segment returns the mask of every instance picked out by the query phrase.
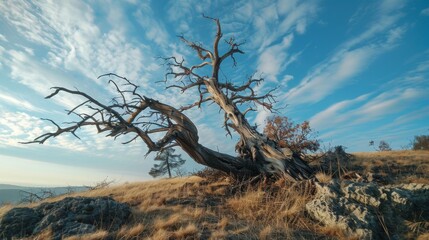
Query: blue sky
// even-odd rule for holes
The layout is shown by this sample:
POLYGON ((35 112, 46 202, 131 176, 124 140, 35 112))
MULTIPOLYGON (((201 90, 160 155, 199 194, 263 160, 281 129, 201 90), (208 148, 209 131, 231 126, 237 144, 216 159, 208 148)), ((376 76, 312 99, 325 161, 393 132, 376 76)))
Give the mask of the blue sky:
MULTIPOLYGON (((225 62, 222 71, 221 81, 243 82, 252 72, 262 76, 267 80, 256 89, 260 93, 278 85, 277 95, 279 114, 287 116, 297 122, 308 120, 326 146, 343 145, 350 151, 372 151, 367 142, 385 140, 396 150, 412 141, 414 135, 429 134, 429 16, 429 2, 421 0, 413 1, 388 0, 384 1, 215 1, 205 0, 165 1, 14 1, 4 0, 0 3, 0 127, 0 182, 27 185, 71 185, 92 184, 107 178, 120 182, 150 179, 148 172, 153 163, 153 155, 143 158, 147 150, 141 141, 122 146, 121 139, 114 140, 98 134, 92 129, 83 129, 78 133, 82 140, 64 135, 40 145, 22 145, 17 142, 31 140, 42 133, 53 129, 52 125, 39 118, 49 118, 61 123, 74 120, 64 112, 81 102, 64 94, 50 100, 44 100, 53 86, 77 88, 107 102, 112 96, 112 89, 107 86, 107 79, 96 79, 99 75, 110 72, 124 76, 142 86, 142 94, 177 107, 195 101, 193 93, 183 94, 172 89, 165 91, 165 84, 156 82, 162 79, 166 69, 156 57, 178 56, 190 63, 197 63, 193 53, 177 39, 178 34, 211 47, 215 25, 202 17, 203 13, 221 20, 225 39, 232 37, 245 42, 241 49, 247 54, 237 57, 238 64, 234 68, 231 62, 225 62)), ((226 138, 222 126, 222 116, 214 105, 186 112, 197 124, 201 141, 208 147, 233 154, 236 137, 226 138)), ((248 118, 252 124, 257 124, 261 130, 269 112, 259 109, 248 118)), ((188 159, 186 166, 187 171, 202 168, 188 159)))

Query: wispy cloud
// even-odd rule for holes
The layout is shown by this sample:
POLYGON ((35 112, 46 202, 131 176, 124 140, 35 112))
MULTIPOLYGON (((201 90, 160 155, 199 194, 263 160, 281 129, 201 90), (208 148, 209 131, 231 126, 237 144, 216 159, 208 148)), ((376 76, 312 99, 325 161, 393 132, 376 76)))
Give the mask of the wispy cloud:
MULTIPOLYGON (((142 156, 146 153, 147 149, 141 141, 138 141, 125 145, 120 144, 121 141, 129 140, 131 136, 121 137, 116 141, 112 138, 107 138, 97 133, 96 128, 83 128, 75 133, 81 138, 79 140, 70 134, 61 135, 46 141, 42 147, 45 149, 55 150, 62 149, 68 151, 84 153, 96 157, 100 157, 108 159, 113 158, 117 159, 118 153, 121 157, 125 155, 131 158, 143 160, 142 156)), ((31 141, 42 134, 55 131, 56 127, 49 122, 40 119, 27 113, 21 112, 11 112, 1 108, 2 112, 2 117, 0 120, 0 148, 8 148, 33 149, 37 146, 31 145, 25 145, 19 143, 24 142, 31 141)), ((61 126, 65 123, 59 123, 61 126)))
POLYGON ((260 56, 258 60, 258 71, 266 75, 266 79, 277 82, 277 75, 284 69, 285 69, 290 62, 286 62, 288 55, 285 51, 290 47, 293 40, 293 33, 284 37, 281 43, 272 46, 263 51, 260 56))
POLYGON ((339 49, 330 57, 319 64, 306 76, 301 81, 298 85, 290 90, 285 97, 286 101, 294 104, 313 103, 317 102, 321 100, 346 84, 348 80, 356 76, 369 66, 373 59, 382 53, 392 48, 397 41, 402 36, 406 29, 405 27, 394 27, 394 25, 401 15, 399 11, 402 5, 396 2, 386 1, 381 3, 378 9, 380 16, 373 22, 367 30, 340 45, 339 49))
POLYGON ((415 134, 415 126, 410 127, 413 122, 422 120, 428 117, 427 106, 421 104, 429 101, 426 94, 429 90, 429 86, 426 81, 429 76, 429 65, 426 60, 422 60, 414 69, 410 70, 402 76, 384 84, 374 91, 349 100, 344 100, 334 104, 313 116, 310 120, 313 127, 322 133, 321 138, 326 140, 329 139, 335 139, 339 144, 341 141, 354 142, 361 148, 367 144, 368 138, 376 138, 380 136, 385 136, 389 133, 398 144, 405 144, 399 140, 397 136, 410 137, 409 134, 415 134), (376 122, 385 118, 391 118, 390 122, 380 125, 376 122), (349 134, 358 130, 355 129, 359 129, 360 134, 366 137, 355 137, 349 134), (365 130, 361 130, 363 125, 365 130))
POLYGON ((42 109, 38 107, 25 100, 20 97, 14 96, 3 91, 4 90, 0 88, 0 100, 4 103, 23 109, 30 111, 41 112, 45 112, 47 111, 42 109))
POLYGON ((43 121, 26 113, 20 112, 9 112, 3 109, 2 117, 0 120, 0 147, 8 147, 12 146, 17 147, 26 147, 18 143, 21 141, 27 141, 36 137, 44 132, 53 129, 46 126, 43 121))
POLYGON ((341 101, 334 104, 329 107, 321 112, 320 112, 313 116, 310 120, 312 126, 316 129, 330 128, 328 126, 337 126, 337 124, 344 122, 350 117, 340 115, 348 109, 365 100, 368 99, 369 95, 362 95, 354 99, 341 101))
MULTIPOLYGON (((257 58, 256 69, 267 81, 260 85, 257 90, 261 93, 268 88, 272 88, 274 85, 286 85, 294 77, 285 73, 288 66, 297 60, 301 52, 292 52, 294 38, 305 33, 309 24, 315 19, 318 11, 318 1, 270 1, 266 2, 262 1, 242 1, 236 3, 234 13, 226 17, 225 21, 230 24, 225 27, 230 31, 234 32, 234 36, 238 36, 247 37, 246 49, 250 50, 249 58, 257 58)), ((272 114, 262 108, 258 108, 256 114, 253 119, 254 123, 260 126, 264 126, 266 118, 272 114)))
MULTIPOLYGON (((290 33, 295 32, 299 34, 304 33, 308 24, 315 15, 317 11, 317 1, 305 1, 307 2, 293 1, 266 2, 258 1, 244 1, 236 5, 240 6, 231 17, 238 20, 238 21, 251 22, 251 29, 244 29, 245 31, 252 32, 252 37, 249 44, 249 48, 258 49, 260 53, 266 48, 271 45, 279 38, 281 38, 290 33)), ((235 29, 235 31, 243 31, 243 29, 235 29)))
MULTIPOLYGON (((125 32, 120 23, 116 23, 108 32, 103 32, 95 23, 95 19, 94 12, 90 5, 82 1, 65 2, 61 1, 47 2, 42 1, 32 2, 20 1, 18 4, 13 1, 5 1, 0 7, 0 11, 8 22, 16 28, 18 32, 28 40, 35 43, 48 48, 48 53, 43 59, 44 62, 55 67, 63 67, 68 70, 80 72, 89 79, 95 80, 97 76, 107 72, 115 72, 122 75, 127 74, 129 78, 137 79, 143 69, 151 64, 143 59, 143 54, 141 48, 149 51, 149 48, 141 44, 136 46, 125 36, 125 32)), ((109 19, 115 19, 114 13, 108 12, 109 19)), ((121 17, 116 16, 116 20, 121 17)))
POLYGON ((421 13, 421 14, 425 16, 429 16, 429 8, 426 8, 422 10, 421 13))
POLYGON ((138 8, 134 14, 137 19, 139 23, 143 28, 146 37, 151 41, 155 42, 158 46, 163 47, 167 46, 169 38, 169 35, 164 26, 162 22, 157 21, 153 11, 150 6, 149 2, 141 2, 138 8))
POLYGON ((311 125, 320 130, 334 129, 338 126, 349 127, 370 122, 373 122, 381 118, 394 113, 399 113, 412 103, 412 102, 425 96, 427 90, 421 89, 410 88, 406 89, 393 89, 387 92, 381 93, 369 99, 369 95, 363 95, 351 100, 347 100, 339 102, 318 113, 310 119, 311 125), (358 106, 355 105, 362 102, 368 98, 368 101, 358 106))
POLYGON ((0 32, 0 41, 7 42, 8 41, 6 37, 2 34, 0 32))
POLYGON ((304 78, 298 86, 293 88, 285 95, 287 100, 286 101, 294 104, 313 103, 318 101, 329 95, 344 84, 344 81, 355 76, 363 70, 372 59, 377 50, 371 46, 360 48, 353 50, 339 52, 326 63, 324 63, 304 78))
MULTIPOLYGON (((61 86, 70 88, 74 88, 73 80, 66 76, 59 70, 54 69, 50 66, 41 63, 33 57, 23 52, 12 50, 8 51, 7 64, 11 71, 11 77, 43 96, 50 94, 50 87, 57 86, 61 86)), ((63 96, 59 96, 56 100, 56 103, 68 108, 72 108, 80 103, 79 99, 71 98, 67 98, 63 96)))

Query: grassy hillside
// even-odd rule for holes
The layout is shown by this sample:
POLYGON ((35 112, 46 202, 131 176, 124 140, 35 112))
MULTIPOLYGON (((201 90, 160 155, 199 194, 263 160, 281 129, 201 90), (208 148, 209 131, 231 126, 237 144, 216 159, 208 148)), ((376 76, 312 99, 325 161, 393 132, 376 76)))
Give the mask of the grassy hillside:
MULTIPOLYGON (((132 183, 68 195, 69 196, 110 196, 118 201, 128 203, 133 209, 132 217, 128 224, 118 231, 101 231, 81 237, 72 237, 67 239, 103 239, 110 237, 117 239, 340 239, 345 238, 340 230, 333 228, 327 228, 308 218, 305 212, 305 203, 311 199, 315 190, 314 185, 309 182, 291 183, 280 180, 273 185, 242 183, 237 183, 227 176, 214 176, 209 175, 201 177, 197 176, 132 183)), ((379 175, 387 177, 386 183, 407 183, 412 182, 429 183, 429 151, 395 151, 382 153, 355 153, 356 158, 351 165, 352 170, 360 173, 375 172, 379 175)), ((0 207, 0 217, 10 209, 16 206, 9 205, 0 207)), ((49 231, 37 236, 30 239, 44 239, 49 238, 49 231)), ((409 238, 414 238, 423 234, 421 229, 409 234, 409 238)), ((45 200, 56 201, 66 196, 45 200)), ((319 178, 330 179, 319 173, 319 178)))
POLYGON ((357 160, 353 162, 352 169, 363 173, 368 173, 370 172, 380 176, 386 183, 394 184, 397 183, 422 183, 429 184, 429 151, 413 151, 406 150, 402 151, 372 152, 353 153, 357 160))

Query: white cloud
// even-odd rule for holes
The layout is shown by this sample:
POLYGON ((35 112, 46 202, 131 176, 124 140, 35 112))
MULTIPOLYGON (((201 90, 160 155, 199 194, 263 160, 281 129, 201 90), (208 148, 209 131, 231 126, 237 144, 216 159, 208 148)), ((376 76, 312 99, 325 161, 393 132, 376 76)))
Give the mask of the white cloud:
POLYGON ((345 112, 347 108, 349 108, 360 102, 364 101, 364 100, 368 99, 369 95, 367 93, 366 95, 362 95, 354 99, 348 100, 344 100, 336 103, 332 105, 326 109, 320 112, 315 115, 309 120, 311 124, 311 126, 317 129, 328 128, 325 126, 332 126, 344 121, 345 119, 341 115, 341 113, 345 112))
POLYGON ((429 8, 426 8, 422 10, 420 14, 425 16, 429 16, 429 8))
POLYGON ((378 11, 380 15, 371 25, 367 30, 340 45, 339 49, 330 57, 320 63, 306 76, 301 80, 300 84, 289 91, 286 95, 286 101, 296 104, 310 103, 314 103, 321 100, 346 84, 348 80, 356 76, 364 70, 372 61, 377 56, 393 47, 407 29, 404 27, 392 27, 401 16, 398 12, 402 6, 398 1, 386 1, 381 3, 378 11), (380 41, 376 44, 370 42, 381 36, 384 41, 380 41))
POLYGON ((35 106, 29 102, 25 100, 20 97, 13 96, 13 95, 2 92, 2 89, 0 89, 0 100, 4 103, 15 106, 19 108, 24 109, 30 111, 41 112, 45 112, 45 110, 35 106))
MULTIPOLYGON (((422 101, 427 101, 427 94, 429 87, 422 79, 427 79, 429 65, 425 59, 412 69, 402 76, 380 86, 380 90, 354 98, 350 100, 344 100, 333 104, 324 110, 311 117, 310 122, 313 128, 324 133, 320 137, 325 140, 331 139, 335 139, 336 144, 343 144, 342 141, 353 142, 360 145, 355 148, 362 148, 371 138, 374 139, 389 135, 398 136, 394 139, 402 138, 400 136, 409 137, 406 135, 415 134, 409 129, 416 129, 410 125, 413 121, 427 117, 429 113, 424 105, 417 104, 422 101), (391 118, 390 123, 377 127, 377 121, 384 118, 391 118), (350 134, 350 133, 359 131, 361 135, 366 137, 357 137, 350 134), (361 127, 365 124, 364 131, 361 127)), ((402 141, 394 140, 398 143, 402 141)), ((405 144, 403 140, 401 144, 405 144)))
MULTIPOLYGON (((138 159, 146 153, 147 149, 143 142, 137 139, 137 141, 126 145, 120 143, 130 139, 132 136, 119 137, 116 141, 110 137, 105 137, 106 134, 98 134, 95 128, 89 127, 79 129, 76 133, 81 139, 76 138, 71 134, 63 134, 54 138, 48 139, 41 148, 48 150, 59 149, 76 153, 79 152, 95 157, 110 158, 117 158, 118 155, 127 157, 133 159, 138 159)), ((26 142, 31 141, 45 133, 56 131, 56 127, 48 121, 44 121, 27 113, 21 112, 12 112, 2 109, 2 117, 0 120, 0 148, 8 148, 12 147, 19 148, 35 149, 36 145, 28 145, 20 144, 20 142, 26 142)), ((64 127, 68 124, 56 122, 64 127)))
POLYGON ((201 3, 196 3, 195 1, 189 0, 184 0, 182 1, 171 1, 169 2, 169 6, 167 12, 169 21, 174 23, 177 24, 176 32, 182 33, 190 30, 189 22, 191 21, 194 15, 193 14, 192 10, 193 8, 188 6, 192 6, 196 4, 203 4, 201 3))
POLYGON ((403 7, 405 2, 407 1, 403 0, 383 0, 380 5, 380 9, 381 13, 389 13, 399 9, 403 7))
POLYGON ((258 130, 261 131, 263 131, 264 126, 265 128, 267 118, 273 115, 273 113, 272 113, 266 109, 261 107, 258 107, 257 109, 257 113, 255 118, 254 123, 255 124, 258 126, 258 130))
POLYGON ((311 22, 312 18, 316 15, 318 2, 314 1, 300 2, 302 1, 280 1, 276 2, 268 1, 267 2, 254 0, 255 1, 246 1, 236 2, 235 6, 238 6, 233 13, 227 16, 224 21, 243 24, 232 24, 233 28, 228 30, 238 33, 237 35, 248 36, 252 36, 246 46, 251 49, 257 49, 259 53, 263 52, 267 47, 271 46, 274 42, 283 37, 294 32, 301 34, 305 32, 307 24, 311 22))
POLYGON ((0 41, 8 42, 7 38, 2 34, 0 32, 0 41))
POLYGON ((296 29, 297 33, 302 34, 305 32, 307 24, 307 20, 313 16, 316 12, 317 8, 315 2, 308 1, 310 2, 305 2, 297 5, 293 7, 289 8, 290 10, 285 12, 286 17, 281 23, 279 27, 282 29, 289 29, 295 26, 295 31, 296 29))
POLYGON ((403 36, 407 29, 406 27, 402 26, 401 27, 397 27, 392 29, 388 32, 386 43, 386 46, 389 47, 393 45, 403 36))
POLYGON ((366 122, 401 110, 411 101, 419 98, 425 94, 425 91, 421 89, 407 88, 409 89, 395 89, 388 92, 382 93, 358 109, 357 110, 357 118, 353 121, 357 123, 366 122))
POLYGON ((53 48, 59 49, 59 47, 54 43, 59 40, 58 38, 53 35, 51 31, 46 31, 45 27, 43 27, 46 23, 46 19, 40 18, 40 14, 38 12, 32 13, 36 8, 35 4, 24 1, 15 2, 13 1, 3 1, 0 7, 0 12, 2 13, 3 17, 16 27, 17 31, 23 35, 23 36, 32 41, 53 48))
POLYGON ((0 7, 0 11, 12 26, 27 39, 48 48, 48 52, 42 61, 55 67, 64 67, 68 70, 77 71, 90 79, 95 80, 97 76, 109 72, 114 72, 122 75, 126 75, 131 79, 136 79, 141 75, 141 71, 150 63, 152 59, 144 60, 141 48, 145 49, 146 52, 150 52, 148 48, 142 45, 135 45, 126 37, 122 22, 113 22, 123 19, 120 11, 110 11, 108 15, 112 25, 110 31, 102 32, 95 23, 94 11, 88 4, 82 1, 55 1, 51 2, 39 1, 32 3, 21 1, 17 4, 13 1, 5 1, 0 7))
MULTIPOLYGON (((63 72, 56 70, 49 66, 42 64, 31 56, 29 56, 23 52, 11 50, 8 53, 7 65, 11 68, 11 78, 18 80, 22 84, 34 90, 42 96, 48 96, 51 92, 50 87, 61 86, 73 89, 75 81, 65 76, 63 72)), ((70 109, 79 104, 80 104, 79 99, 73 98, 67 98, 61 95, 55 98, 55 102, 70 109)))
POLYGON ((356 46, 367 40, 374 38, 377 34, 381 34, 386 31, 393 26, 400 19, 402 15, 400 11, 403 5, 398 3, 403 1, 392 0, 394 1, 386 0, 381 2, 378 8, 377 17, 366 30, 357 36, 344 43, 343 46, 345 48, 351 48, 356 46))
MULTIPOLYGON (((417 73, 428 72, 429 70, 429 60, 422 62, 418 64, 418 65, 414 71, 411 73, 417 73)), ((429 53, 428 54, 429 56, 429 53)))
POLYGON ((26 146, 18 143, 20 142, 29 141, 40 135, 45 131, 53 129, 47 126, 43 121, 26 113, 20 112, 10 112, 3 110, 2 117, 0 120, 0 148, 5 147, 11 146, 18 147, 24 147, 26 146))
POLYGON ((293 102, 293 104, 312 103, 319 101, 333 92, 344 84, 346 80, 356 75, 364 69, 374 55, 374 49, 370 47, 365 47, 354 50, 341 52, 338 53, 327 62, 318 67, 305 77, 298 86, 293 88, 285 95, 288 102, 293 102))
POLYGON ((168 45, 169 35, 164 26, 161 22, 157 21, 155 16, 149 4, 147 3, 141 3, 138 8, 134 15, 137 19, 139 23, 143 28, 142 30, 145 34, 148 39, 156 43, 159 47, 164 47, 168 45))
POLYGON ((399 113, 408 107, 412 105, 413 102, 424 97, 427 89, 423 89, 407 88, 409 89, 396 88, 379 94, 372 98, 368 97, 375 94, 374 93, 363 95, 351 100, 345 100, 334 104, 313 116, 310 120, 311 125, 317 130, 326 132, 321 137, 326 138, 332 136, 339 136, 345 132, 350 132, 353 127, 371 122, 374 122, 382 118, 390 115, 399 113))
POLYGON ((403 114, 398 117, 397 117, 389 124, 383 126, 378 130, 383 130, 396 129, 401 126, 407 126, 405 125, 413 122, 419 119, 425 119, 429 118, 429 106, 428 106, 417 110, 403 114))
POLYGON ((277 82, 277 76, 281 70, 282 70, 286 67, 285 64, 288 56, 286 50, 291 46, 293 39, 293 33, 284 37, 282 41, 278 44, 269 47, 263 51, 259 57, 258 62, 258 72, 260 72, 267 76, 266 79, 277 82))

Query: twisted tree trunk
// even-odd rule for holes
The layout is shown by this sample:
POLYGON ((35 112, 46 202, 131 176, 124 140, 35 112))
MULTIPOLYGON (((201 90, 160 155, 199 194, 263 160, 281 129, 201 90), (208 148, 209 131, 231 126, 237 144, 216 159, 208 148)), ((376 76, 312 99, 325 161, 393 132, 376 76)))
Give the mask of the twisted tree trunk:
POLYGON ((179 61, 174 57, 164 59, 169 67, 165 81, 178 80, 180 84, 170 84, 166 88, 178 88, 184 92, 192 88, 197 88, 199 93, 198 100, 193 103, 178 109, 137 93, 138 87, 125 78, 114 74, 106 74, 99 77, 109 76, 114 77, 124 82, 121 86, 113 80, 108 81, 115 86, 120 98, 110 105, 104 105, 85 93, 60 87, 54 87, 55 92, 46 98, 50 98, 61 92, 82 96, 87 100, 73 109, 68 113, 75 113, 83 119, 63 128, 50 119, 58 128, 56 132, 43 134, 29 143, 43 143, 48 139, 67 132, 74 134, 77 129, 84 126, 95 126, 99 132, 109 131, 108 136, 115 137, 131 133, 136 135, 128 143, 137 138, 141 138, 146 144, 150 152, 157 151, 171 147, 179 146, 194 160, 199 163, 237 176, 248 177, 259 175, 278 176, 286 176, 294 180, 307 179, 313 177, 313 169, 297 155, 288 149, 283 149, 263 135, 250 125, 245 116, 248 112, 255 111, 254 107, 258 105, 269 110, 273 109, 273 101, 272 90, 264 95, 256 95, 252 85, 260 83, 263 79, 254 79, 252 75, 245 84, 238 86, 228 82, 224 83, 219 81, 218 75, 222 61, 231 57, 235 65, 234 54, 244 54, 239 48, 240 44, 231 39, 227 43, 230 48, 224 55, 219 54, 218 47, 222 34, 220 23, 218 19, 209 18, 216 23, 217 31, 212 50, 208 50, 199 44, 180 37, 182 41, 194 50, 202 61, 199 65, 188 67, 184 65, 184 60, 179 61), (237 157, 211 150, 199 143, 198 131, 195 125, 183 112, 194 107, 198 107, 207 102, 215 102, 224 113, 224 128, 231 136, 230 127, 241 137, 236 146, 237 157), (213 69, 210 77, 200 75, 198 72, 209 67, 213 69), (152 139, 151 134, 163 132, 164 136, 156 141, 152 139), (77 109, 82 109, 85 105, 90 113, 76 113, 77 109), (241 111, 239 107, 243 105, 249 106, 245 111, 241 111), (153 115, 158 117, 153 121, 153 115))

